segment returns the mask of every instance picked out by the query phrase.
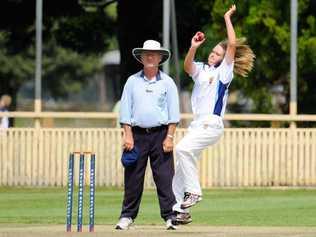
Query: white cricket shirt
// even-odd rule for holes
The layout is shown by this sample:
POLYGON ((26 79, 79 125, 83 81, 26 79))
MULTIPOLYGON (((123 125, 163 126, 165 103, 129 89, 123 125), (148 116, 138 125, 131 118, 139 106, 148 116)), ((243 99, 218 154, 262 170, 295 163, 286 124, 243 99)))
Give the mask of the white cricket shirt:
POLYGON ((194 81, 194 86, 191 97, 192 109, 194 115, 199 117, 209 115, 217 115, 221 117, 224 115, 228 96, 228 88, 233 78, 233 71, 234 63, 227 64, 225 57, 221 64, 216 68, 203 63, 198 62, 194 62, 195 66, 195 71, 191 76, 194 81))

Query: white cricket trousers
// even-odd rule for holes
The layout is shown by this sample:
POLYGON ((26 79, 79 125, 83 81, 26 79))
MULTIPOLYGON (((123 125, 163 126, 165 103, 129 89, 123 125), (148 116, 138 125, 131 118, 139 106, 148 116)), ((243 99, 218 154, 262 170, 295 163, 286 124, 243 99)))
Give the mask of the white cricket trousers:
POLYGON ((184 212, 188 212, 188 209, 184 210, 179 207, 183 201, 185 191, 188 192, 199 195, 202 195, 202 191, 200 185, 198 172, 197 163, 200 158, 201 152, 210 145, 215 144, 220 138, 223 133, 224 128, 222 118, 218 116, 214 115, 209 115, 207 116, 195 117, 188 128, 188 132, 178 144, 177 144, 175 149, 176 153, 176 163, 175 174, 173 180, 172 186, 176 199, 177 203, 173 207, 173 211, 184 212))

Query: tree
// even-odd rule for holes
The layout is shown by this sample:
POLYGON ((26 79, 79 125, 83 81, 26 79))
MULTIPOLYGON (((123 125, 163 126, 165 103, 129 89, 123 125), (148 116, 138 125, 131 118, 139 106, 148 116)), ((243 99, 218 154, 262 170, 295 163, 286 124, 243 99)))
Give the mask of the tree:
MULTIPOLYGON (((114 33, 116 25, 113 19, 105 13, 104 9, 107 5, 96 7, 95 11, 85 11, 84 6, 79 4, 78 0, 69 0, 64 2, 48 1, 43 1, 43 89, 49 89, 53 96, 66 96, 81 89, 83 85, 81 82, 100 68, 97 61, 100 56, 107 48, 114 33)), ((0 72, 0 93, 10 93, 15 100, 17 92, 22 84, 29 80, 34 80, 35 62, 35 1, 19 0, 7 0, 1 2, 0 47, 1 45, 0 57, 0 61, 3 62, 0 72)), ((12 109, 16 109, 14 105, 12 109)))
MULTIPOLYGON (((55 96, 67 96, 66 92, 80 90, 78 86, 83 79, 97 69, 97 58, 106 50, 112 37, 117 34, 121 56, 121 91, 128 76, 139 70, 142 66, 132 57, 131 50, 136 47, 141 47, 145 39, 155 39, 162 42, 162 0, 147 1, 143 0, 127 1, 117 0, 117 21, 109 16, 104 10, 112 1, 103 0, 104 4, 96 7, 94 11, 86 11, 84 6, 79 4, 79 0, 69 0, 64 2, 54 1, 44 1, 44 66, 43 85, 49 87, 55 96)), ((290 51, 290 0, 284 1, 260 0, 256 1, 237 1, 237 13, 233 19, 237 35, 246 38, 257 56, 253 72, 245 79, 236 77, 231 87, 231 92, 237 92, 244 99, 230 107, 235 112, 274 113, 272 112, 288 113, 289 93, 290 51), (276 86, 281 89, 280 93, 286 100, 275 103, 271 92, 276 86), (250 104, 247 108, 245 103, 250 104)), ((0 93, 9 93, 14 96, 21 84, 28 80, 33 80, 34 72, 35 0, 7 0, 1 2, 0 15, 0 61, 3 65, 0 69, 0 93)), ((206 33, 207 41, 198 52, 197 59, 206 59, 211 48, 219 41, 226 37, 223 17, 224 11, 234 2, 230 0, 213 0, 209 1, 199 0, 176 0, 178 37, 180 58, 183 59, 186 52, 190 45, 191 38, 197 30, 202 30, 206 33)), ((313 77, 316 73, 316 20, 315 16, 316 8, 316 1, 299 0, 298 63, 298 100, 300 113, 315 113, 314 105, 316 101, 316 82, 313 77)), ((182 71, 182 85, 187 89, 192 87, 192 81, 182 71)), ((173 69, 171 63, 171 74, 173 69)))
MULTIPOLYGON (((252 105, 249 112, 262 113, 288 113, 289 103, 290 67, 290 1, 279 1, 261 0, 259 1, 243 1, 237 2, 237 14, 234 16, 233 21, 238 37, 246 37, 256 56, 255 66, 253 71, 248 78, 235 78, 234 82, 231 87, 231 91, 240 91, 243 96, 251 99, 252 105), (280 86, 282 95, 287 99, 277 104, 273 103, 272 91, 276 86, 280 86)), ((316 10, 316 5, 313 1, 303 0, 299 0, 299 9, 298 54, 298 92, 299 112, 304 113, 316 113, 311 104, 316 103, 315 83, 312 79, 316 72, 316 22, 314 14, 316 10)), ((218 42, 226 37, 226 32, 223 19, 224 12, 232 2, 228 0, 215 0, 211 12, 211 23, 204 25, 203 28, 206 31, 210 44, 202 50, 200 56, 206 58, 210 48, 218 42)), ((235 107, 235 112, 241 112, 240 108, 245 108, 243 105, 235 107)))

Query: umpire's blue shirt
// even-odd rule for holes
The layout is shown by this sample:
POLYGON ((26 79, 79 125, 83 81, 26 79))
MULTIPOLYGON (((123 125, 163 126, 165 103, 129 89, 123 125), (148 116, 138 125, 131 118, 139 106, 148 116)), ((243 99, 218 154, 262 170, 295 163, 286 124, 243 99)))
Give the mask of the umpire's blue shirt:
POLYGON ((171 77, 161 71, 159 71, 154 79, 148 80, 145 76, 143 71, 141 71, 129 77, 125 85, 121 99, 120 116, 120 124, 128 124, 132 126, 137 126, 145 128, 155 127, 172 123, 178 123, 180 119, 179 104, 179 99, 176 85, 171 77))

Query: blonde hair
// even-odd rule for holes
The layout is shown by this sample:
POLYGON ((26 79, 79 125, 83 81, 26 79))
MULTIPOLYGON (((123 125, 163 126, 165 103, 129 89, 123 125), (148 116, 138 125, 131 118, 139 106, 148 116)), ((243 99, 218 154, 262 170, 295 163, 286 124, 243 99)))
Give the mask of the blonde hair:
MULTIPOLYGON (((249 72, 252 70, 255 57, 255 55, 250 47, 246 43, 246 39, 244 38, 240 38, 236 39, 236 46, 235 44, 236 49, 234 61, 234 73, 238 75, 243 77, 247 77, 249 72)), ((219 45, 226 51, 228 43, 226 39, 225 41, 220 42, 219 45)))
POLYGON ((6 95, 3 95, 1 96, 1 100, 3 104, 5 107, 9 107, 11 104, 12 100, 11 96, 4 94, 6 95))

